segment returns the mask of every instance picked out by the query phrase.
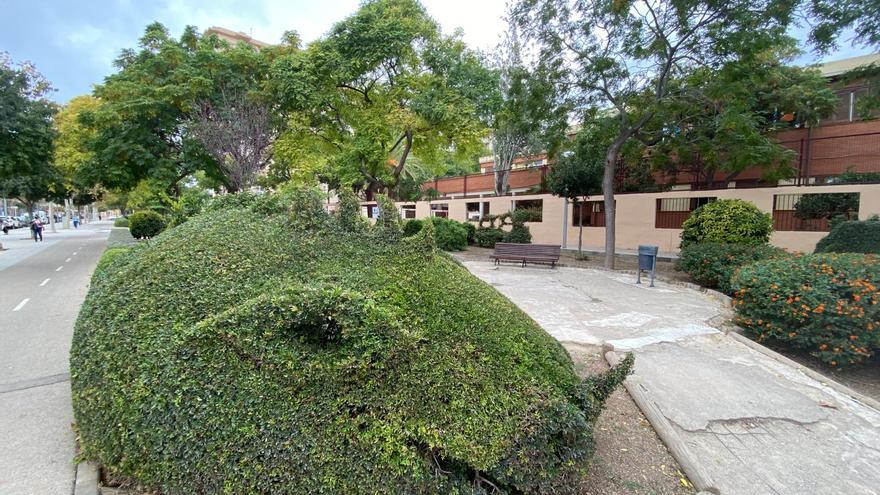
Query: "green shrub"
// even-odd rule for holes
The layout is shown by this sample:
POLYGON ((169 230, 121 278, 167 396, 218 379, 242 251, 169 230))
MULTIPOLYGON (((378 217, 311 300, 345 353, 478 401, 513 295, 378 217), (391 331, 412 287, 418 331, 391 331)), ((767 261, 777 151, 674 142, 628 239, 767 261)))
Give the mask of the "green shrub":
POLYGON ((857 213, 859 208, 859 193, 812 193, 802 195, 795 206, 795 210, 794 217, 802 219, 818 219, 825 218, 830 219, 840 216, 848 218, 857 213))
POLYGON ((531 243, 531 234, 527 226, 521 223, 514 223, 510 231, 505 233, 503 238, 503 242, 508 243, 519 243, 526 244, 531 243))
POLYGON ((692 212, 683 224, 681 248, 693 243, 711 242, 716 243, 755 245, 767 243, 772 232, 772 220, 769 214, 763 212, 750 202, 736 199, 714 201, 701 206, 692 212))
POLYGON ((532 208, 518 208, 511 213, 511 216, 514 223, 521 222, 541 222, 543 217, 542 209, 532 208))
POLYGON ((416 234, 422 230, 423 224, 422 220, 417 219, 413 219, 405 222, 403 228, 403 236, 408 237, 416 234))
POLYGON ((880 254, 880 221, 869 220, 867 221, 846 221, 836 224, 828 235, 819 241, 814 252, 819 253, 827 252, 880 254))
POLYGON ((467 249, 467 230, 462 223, 440 217, 434 217, 432 221, 435 230, 434 234, 437 247, 445 251, 461 251, 467 249))
POLYGON ((133 478, 148 488, 165 493, 488 493, 495 487, 507 493, 577 493, 583 484, 593 446, 593 424, 604 399, 624 377, 632 363, 581 382, 565 349, 512 303, 447 256, 437 253, 431 241, 436 221, 412 237, 391 239, 372 229, 357 233, 340 227, 341 218, 311 207, 312 200, 274 200, 279 212, 268 215, 257 206, 203 214, 108 261, 111 269, 97 270, 75 328, 70 361, 73 404, 83 457, 103 464, 112 474, 133 478), (284 208, 287 201, 309 209, 284 208), (237 219, 236 228, 230 228, 229 215, 237 219))
POLYGON ((741 268, 733 278, 732 287, 734 291, 738 324, 759 341, 767 340, 778 342, 808 351, 825 362, 835 365, 858 363, 870 357, 880 346, 880 294, 877 289, 880 279, 880 262, 876 256, 849 254, 820 254, 796 255, 757 262, 741 268))
POLYGON ((476 234, 476 227, 473 223, 469 222, 465 222, 461 224, 463 225, 467 231, 467 241, 469 245, 475 244, 476 240, 475 236, 476 234))
POLYGON ((475 242, 478 246, 486 248, 494 248, 496 243, 502 242, 506 232, 499 228, 480 228, 476 230, 475 237, 475 242))
POLYGON ((151 211, 141 211, 131 215, 129 219, 130 224, 129 228, 132 236, 137 239, 153 238, 165 229, 166 224, 162 216, 155 212, 151 211))
POLYGON ((745 265, 761 260, 775 258, 788 255, 783 249, 767 245, 756 245, 704 243, 686 245, 681 251, 676 268, 688 274, 693 281, 705 287, 715 289, 727 294, 731 294, 731 279, 736 270, 745 265))
POLYGON ((114 220, 114 222, 113 226, 116 227, 129 227, 129 219, 126 217, 119 217, 114 220))

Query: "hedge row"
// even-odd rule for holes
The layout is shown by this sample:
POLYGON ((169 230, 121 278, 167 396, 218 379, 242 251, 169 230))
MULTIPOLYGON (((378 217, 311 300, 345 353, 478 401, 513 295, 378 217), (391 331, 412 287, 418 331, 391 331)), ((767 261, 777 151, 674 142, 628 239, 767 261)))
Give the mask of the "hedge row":
POLYGON ((820 253, 836 252, 841 253, 855 253, 880 254, 880 221, 876 220, 866 221, 846 221, 835 224, 830 233, 818 242, 815 252, 820 253))
MULTIPOLYGON (((471 224, 459 222, 441 217, 435 217, 431 219, 434 228, 434 236, 437 247, 445 251, 461 251, 467 249, 469 242, 473 237, 471 233, 473 228, 471 224)), ((420 220, 414 219, 404 223, 403 230, 404 236, 408 237, 421 232, 423 225, 428 220, 420 220)))
POLYGON ((116 227, 129 227, 129 219, 126 217, 119 217, 114 220, 114 222, 113 226, 116 227))
POLYGON ((690 244, 682 248, 676 268, 688 274, 693 281, 705 287, 715 289, 732 296, 731 280, 736 270, 745 265, 761 260, 781 257, 787 255, 783 249, 767 245, 754 245, 707 243, 690 244))
POLYGON ((411 237, 364 225, 353 216, 325 214, 318 192, 287 191, 223 211, 199 215, 147 242, 108 257, 96 272, 75 329, 71 354, 71 388, 83 456, 162 493, 483 493, 581 493, 593 446, 592 427, 604 400, 631 368, 631 358, 616 370, 581 382, 566 351, 516 306, 435 248, 433 222, 411 237), (237 218, 236 228, 229 228, 229 217, 237 218))
POLYGON ((789 256, 761 261, 742 267, 733 278, 732 285, 738 324, 759 341, 767 340, 785 343, 795 348, 806 350, 833 366, 863 362, 880 348, 880 291, 880 263, 876 256, 852 254, 796 254, 789 256))

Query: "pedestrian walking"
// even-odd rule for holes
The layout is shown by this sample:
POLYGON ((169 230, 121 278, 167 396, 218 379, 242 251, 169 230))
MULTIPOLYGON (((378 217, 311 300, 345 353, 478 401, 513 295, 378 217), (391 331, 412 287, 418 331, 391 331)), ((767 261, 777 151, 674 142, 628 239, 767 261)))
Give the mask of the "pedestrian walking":
POLYGON ((74 215, 73 220, 73 224, 75 229, 77 229, 79 224, 79 217, 78 215, 74 215))
POLYGON ((43 227, 42 223, 39 218, 35 218, 31 224, 31 228, 33 233, 34 241, 37 242, 43 242, 43 237, 42 230, 43 232, 43 227))

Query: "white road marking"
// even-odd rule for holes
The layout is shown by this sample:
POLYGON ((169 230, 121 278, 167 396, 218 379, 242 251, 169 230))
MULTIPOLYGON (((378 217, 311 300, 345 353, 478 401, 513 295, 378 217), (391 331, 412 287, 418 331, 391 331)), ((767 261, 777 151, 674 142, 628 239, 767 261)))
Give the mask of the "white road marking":
POLYGON ((75 256, 79 253, 77 252, 75 252, 71 255, 75 256))
POLYGON ((63 266, 59 266, 55 271, 57 272, 62 270, 63 268, 63 266))
POLYGON ((51 279, 49 277, 40 283, 39 286, 40 287, 42 287, 46 285, 51 279))
POLYGON ((30 299, 31 298, 26 298, 22 300, 12 311, 16 312, 23 308, 27 303, 30 299))
POLYGON ((70 262, 72 258, 68 258, 64 261, 66 262, 70 262))

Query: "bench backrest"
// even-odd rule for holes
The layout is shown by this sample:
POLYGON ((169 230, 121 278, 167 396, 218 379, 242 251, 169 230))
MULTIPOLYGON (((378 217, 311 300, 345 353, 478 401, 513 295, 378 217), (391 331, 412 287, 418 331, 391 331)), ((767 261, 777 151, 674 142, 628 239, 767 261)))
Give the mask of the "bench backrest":
POLYGON ((534 256, 543 257, 550 257, 557 258, 560 256, 561 248, 559 245, 537 244, 502 243, 496 243, 493 254, 500 255, 534 256))

